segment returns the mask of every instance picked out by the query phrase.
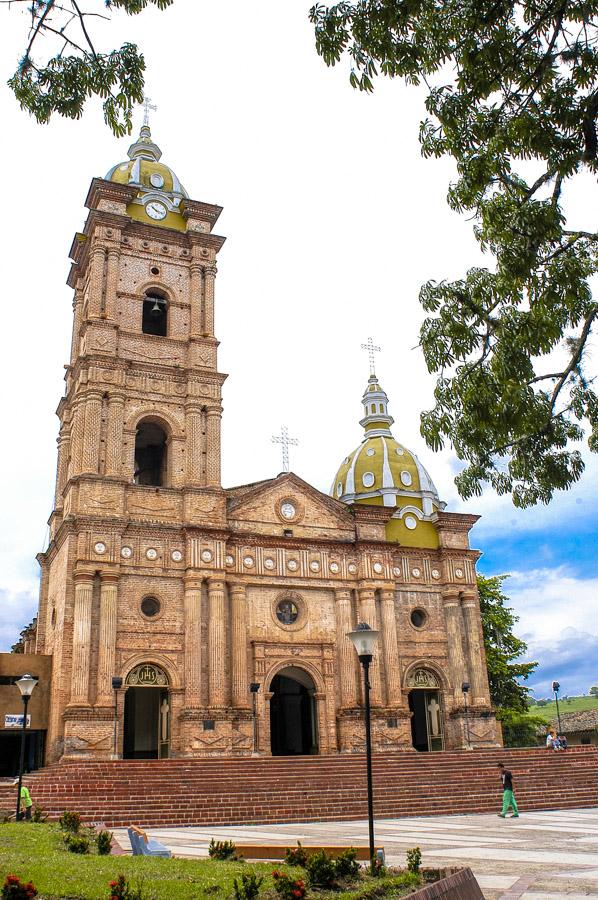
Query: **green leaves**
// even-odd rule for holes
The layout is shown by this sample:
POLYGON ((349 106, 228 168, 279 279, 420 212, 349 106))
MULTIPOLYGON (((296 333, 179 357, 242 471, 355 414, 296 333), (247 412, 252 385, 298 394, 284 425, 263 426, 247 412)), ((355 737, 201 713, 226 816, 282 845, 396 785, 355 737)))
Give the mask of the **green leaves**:
POLYGON ((434 408, 421 415, 421 432, 433 450, 450 441, 466 467, 455 481, 463 498, 478 495, 487 481, 500 493, 511 493, 518 507, 551 500, 554 490, 569 488, 583 473, 582 454, 570 444, 582 440, 589 425, 588 448, 596 452, 598 437, 592 379, 585 371, 586 348, 598 314, 590 283, 598 268, 598 232, 568 230, 563 199, 568 182, 587 170, 598 171, 598 15, 583 0, 449 0, 441 5, 431 0, 365 0, 311 8, 318 51, 329 65, 337 63, 346 51, 352 59, 351 84, 371 91, 376 75, 401 76, 410 84, 425 78, 429 89, 426 105, 428 115, 419 128, 424 157, 452 156, 459 176, 449 189, 448 202, 453 210, 473 215, 475 235, 483 251, 494 258, 489 268, 474 268, 456 282, 430 281, 421 288, 420 301, 427 315, 419 335, 428 369, 438 375, 434 408))
MULTIPOLYGON (((53 0, 42 0, 31 6, 31 24, 28 45, 16 71, 8 82, 22 108, 33 114, 39 123, 47 123, 54 113, 77 120, 83 113, 85 103, 92 95, 102 99, 105 122, 115 135, 120 137, 131 131, 133 106, 143 101, 145 63, 135 44, 129 43, 105 53, 95 50, 88 19, 98 13, 82 9, 75 0, 68 0, 60 5, 53 0), (34 61, 35 49, 56 50, 44 64, 34 61)), ((139 13, 152 3, 160 9, 168 7, 174 0, 107 0, 100 8, 119 8, 131 15, 139 13)))

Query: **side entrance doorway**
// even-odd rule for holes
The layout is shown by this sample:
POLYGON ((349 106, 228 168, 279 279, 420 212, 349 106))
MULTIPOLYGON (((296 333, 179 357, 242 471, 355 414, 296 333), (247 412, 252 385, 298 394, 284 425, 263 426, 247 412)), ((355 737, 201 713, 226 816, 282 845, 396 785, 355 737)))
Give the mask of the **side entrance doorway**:
POLYGON ((304 670, 294 665, 284 669, 273 678, 270 687, 272 695, 270 702, 271 755, 314 755, 318 753, 317 712, 314 683, 310 675, 304 670))
POLYGON ((415 749, 423 752, 444 750, 444 733, 442 712, 440 700, 440 694, 438 690, 415 689, 409 692, 409 707, 412 714, 411 720, 412 742, 415 749))
POLYGON ((170 702, 166 675, 159 667, 147 664, 134 668, 126 680, 127 688, 125 696, 123 744, 123 759, 155 759, 168 758, 170 741, 170 702))

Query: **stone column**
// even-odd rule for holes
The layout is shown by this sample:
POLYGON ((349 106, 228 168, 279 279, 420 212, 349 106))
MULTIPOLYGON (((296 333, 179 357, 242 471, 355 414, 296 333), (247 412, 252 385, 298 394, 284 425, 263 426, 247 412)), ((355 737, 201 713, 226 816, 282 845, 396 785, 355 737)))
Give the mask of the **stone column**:
POLYGON ((103 573, 101 577, 100 598, 99 645, 98 658, 97 687, 96 704, 102 706, 112 706, 114 701, 111 680, 115 673, 117 622, 118 578, 117 573, 103 573))
POLYGON ((216 265, 205 267, 204 296, 204 332, 206 336, 214 336, 214 305, 215 279, 217 271, 216 265))
POLYGON ((88 305, 87 314, 89 318, 100 318, 101 312, 103 293, 105 254, 104 248, 96 245, 91 251, 90 260, 90 275, 88 291, 88 305))
POLYGON ((447 637, 449 667, 454 698, 461 704, 462 696, 461 686, 463 681, 467 680, 464 656, 461 626, 461 614, 458 590, 454 589, 445 593, 443 597, 447 637))
POLYGON ((387 700, 387 705, 391 707, 401 706, 402 701, 401 676, 396 623, 395 604, 395 589, 382 589, 380 596, 382 642, 385 665, 387 700))
POLYGON ((89 573, 80 573, 75 575, 75 588, 73 620, 73 637, 71 687, 71 706, 89 705, 89 689, 91 646, 91 622, 93 587, 94 576, 89 573))
MULTIPOLYGON (((368 624, 372 629, 378 630, 376 609, 375 590, 370 588, 359 588, 359 621, 368 624)), ((374 652, 372 663, 369 668, 371 688, 370 698, 372 706, 381 706, 382 702, 381 679, 380 674, 379 655, 382 651, 379 642, 374 652)))
POLYGON ((214 408, 207 408, 206 413, 206 481, 207 487, 220 487, 221 474, 220 471, 221 459, 220 436, 221 414, 221 408, 218 407, 214 408))
POLYGON ((116 247, 111 247, 108 252, 106 279, 105 310, 105 315, 108 320, 114 321, 116 317, 117 292, 120 256, 120 250, 116 247))
POLYGON ((102 393, 98 391, 91 391, 86 395, 83 443, 83 450, 80 471, 97 474, 99 466, 100 433, 102 402, 102 393))
POLYGON ((122 476, 124 404, 125 400, 123 395, 111 393, 108 398, 107 428, 106 443, 106 461, 105 470, 107 475, 122 476))
POLYGON ((185 406, 186 420, 186 445, 187 479, 188 484, 193 485, 200 485, 202 482, 202 450, 203 446, 202 423, 202 415, 200 403, 192 401, 185 406))
POLYGON ((247 667, 247 615, 246 588, 245 584, 238 582, 229 583, 229 591, 231 606, 231 684, 232 704, 235 708, 250 709, 249 685, 247 667))
POLYGON ((201 622, 202 580, 200 576, 192 575, 185 580, 184 607, 185 649, 185 704, 186 708, 196 709, 201 707, 201 622))
POLYGON ((351 590, 340 589, 335 591, 335 603, 337 646, 338 673, 341 695, 341 709, 355 708, 357 704, 358 688, 356 676, 355 653, 354 647, 346 635, 354 629, 352 617, 351 590))
POLYGON ((471 685, 471 703, 483 705, 489 703, 489 694, 481 629, 481 621, 476 592, 462 592, 462 607, 468 647, 468 668, 471 685))
POLYGON ((62 494, 68 477, 68 463, 70 448, 70 432, 68 427, 63 424, 57 441, 58 447, 57 472, 56 478, 55 505, 55 509, 61 509, 63 505, 63 498, 62 494))
POLYGON ((227 693, 225 679, 226 634, 225 623, 225 585, 223 580, 217 577, 209 579, 208 584, 209 617, 208 628, 209 687, 209 707, 223 708, 227 706, 227 693))
POLYGON ((191 338, 197 338, 203 335, 203 327, 202 323, 203 311, 203 266, 194 261, 190 267, 190 305, 191 309, 190 324, 190 334, 191 338))

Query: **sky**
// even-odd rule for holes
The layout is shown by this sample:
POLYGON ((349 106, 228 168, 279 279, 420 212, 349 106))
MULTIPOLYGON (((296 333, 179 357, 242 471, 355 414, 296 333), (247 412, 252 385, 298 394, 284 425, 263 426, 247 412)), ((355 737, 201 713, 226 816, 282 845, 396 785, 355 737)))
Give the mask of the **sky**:
MULTIPOLYGON (((224 388, 223 483, 228 486, 274 476, 281 470, 280 448, 270 441, 284 423, 300 445, 291 448, 291 470, 326 492, 342 459, 360 442, 361 395, 368 378, 367 354, 360 347, 371 336, 380 348, 375 369, 389 397, 395 437, 419 455, 451 509, 481 514, 471 544, 483 553, 478 569, 485 574, 510 573, 506 588, 519 619, 515 630, 541 665, 528 682, 538 698, 549 694, 551 680, 559 680, 564 694, 582 693, 598 681, 598 511, 598 459, 589 456, 583 481, 547 506, 521 511, 489 490, 467 505, 459 499, 452 480, 461 467, 450 447, 433 455, 419 435, 419 413, 432 405, 433 383, 417 347, 422 311, 417 299, 420 286, 428 279, 456 279, 483 260, 468 221, 449 210, 444 197, 455 170, 449 160, 422 160, 417 138, 426 93, 398 82, 380 81, 373 95, 360 94, 349 86, 347 64, 329 70, 316 54, 307 3, 178 0, 166 11, 149 10, 132 19, 115 12, 111 24, 94 23, 98 44, 105 49, 131 39, 140 45, 147 60, 146 90, 158 108, 151 120, 153 138, 192 197, 225 207, 215 231, 226 236, 216 286, 216 326, 220 371, 230 373, 224 388)), ((99 103, 90 103, 79 122, 56 118, 43 127, 22 112, 5 84, 26 44, 27 21, 14 5, 0 7, 0 97, 2 173, 3 322, 0 360, 3 394, 0 549, 0 651, 7 650, 36 612, 38 577, 36 554, 46 546, 56 462, 57 408, 69 353, 72 297, 66 283, 70 242, 85 220, 84 200, 90 181, 125 159, 130 139, 117 140, 104 125, 99 103)), ((575 225, 596 214, 596 183, 588 179, 568 199, 575 225)))

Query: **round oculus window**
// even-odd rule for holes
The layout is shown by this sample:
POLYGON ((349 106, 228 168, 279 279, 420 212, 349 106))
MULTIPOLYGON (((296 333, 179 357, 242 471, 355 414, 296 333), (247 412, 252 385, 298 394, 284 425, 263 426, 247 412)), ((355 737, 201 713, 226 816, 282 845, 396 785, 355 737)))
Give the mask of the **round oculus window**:
POLYGON ((372 472, 365 472, 362 477, 362 482, 365 487, 371 487, 374 485, 375 477, 372 472))
POLYGON ((423 610, 419 609, 413 609, 410 615, 410 620, 413 626, 417 628, 422 628, 426 622, 427 616, 423 610))
POLYGON ((294 518, 296 514, 296 508, 289 500, 281 504, 280 510, 281 514, 285 519, 289 520, 294 518))
POLYGON ((404 520, 405 527, 410 530, 414 530, 417 526, 417 519, 411 515, 407 515, 404 520))
POLYGON ((159 613, 160 609, 160 602, 154 597, 150 596, 144 598, 141 602, 141 610, 144 616, 151 618, 155 616, 159 613))
POLYGON ((406 486, 410 486, 412 483, 412 477, 409 471, 403 470, 400 474, 401 479, 402 483, 406 486))
POLYGON ((282 600, 277 604, 276 611, 276 615, 281 624, 290 625, 295 623, 299 615, 299 610, 294 601, 286 599, 288 600, 282 600))

